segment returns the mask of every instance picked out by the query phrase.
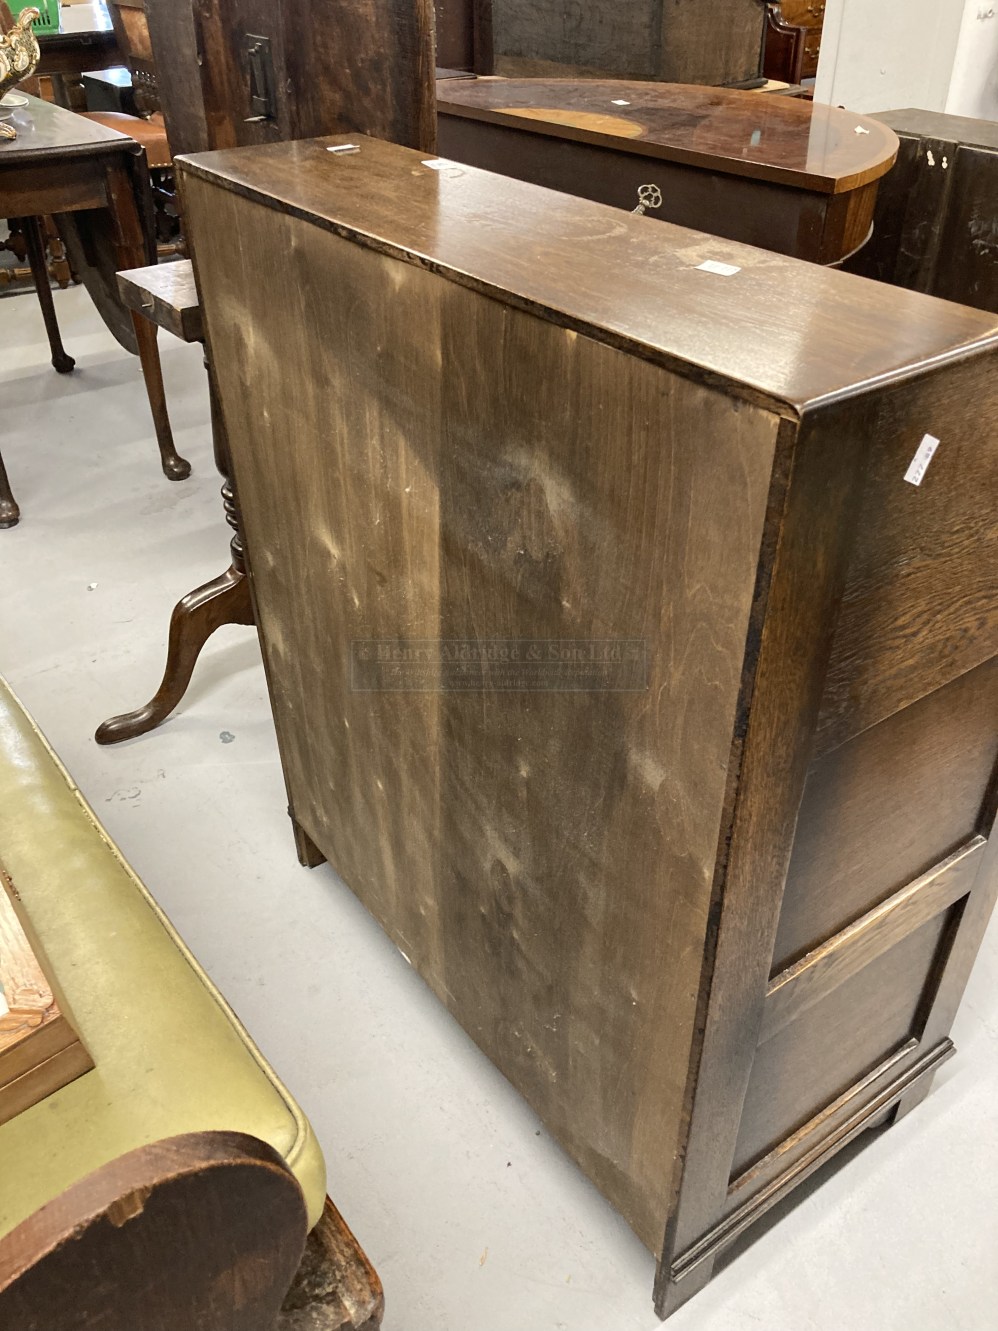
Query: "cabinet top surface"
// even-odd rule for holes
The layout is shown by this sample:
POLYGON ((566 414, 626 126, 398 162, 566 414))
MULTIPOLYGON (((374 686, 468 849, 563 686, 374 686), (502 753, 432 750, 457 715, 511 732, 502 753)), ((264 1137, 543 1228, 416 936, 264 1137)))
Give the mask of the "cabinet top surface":
POLYGON ((944 142, 961 143, 971 146, 998 149, 998 122, 969 118, 915 108, 905 108, 876 112, 875 118, 901 135, 931 138, 944 142))
POLYGON ((341 136, 206 153, 177 159, 184 172, 486 294, 744 397, 789 414, 907 375, 940 360, 962 357, 974 348, 998 346, 998 319, 990 314, 552 191, 461 164, 435 169, 418 152, 359 136, 341 136), (336 155, 328 148, 350 144, 358 150, 336 155), (703 269, 704 262, 726 265, 735 271, 703 269))
POLYGON ((896 159, 898 139, 888 124, 831 106, 748 91, 652 82, 555 79, 470 78, 437 82, 438 108, 442 113, 499 123, 546 135, 599 144, 664 160, 678 161, 724 173, 771 180, 824 193, 848 192, 883 175, 896 159))

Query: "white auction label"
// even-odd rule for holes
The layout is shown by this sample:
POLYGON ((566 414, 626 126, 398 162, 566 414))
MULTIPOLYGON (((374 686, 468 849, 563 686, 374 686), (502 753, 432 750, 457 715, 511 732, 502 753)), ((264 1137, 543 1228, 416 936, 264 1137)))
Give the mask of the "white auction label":
POLYGON ((628 100, 622 99, 612 99, 612 104, 618 106, 628 106, 631 104, 628 100))
POLYGON ((457 168, 461 164, 447 159, 438 158, 434 159, 423 160, 421 164, 433 170, 439 171, 451 168, 457 168))
POLYGON ((708 260, 696 266, 698 269, 718 275, 725 276, 731 276, 736 274, 741 271, 741 267, 712 260, 708 260))
POLYGON ((912 485, 919 486, 923 479, 940 441, 930 434, 925 434, 904 476, 904 480, 912 485))

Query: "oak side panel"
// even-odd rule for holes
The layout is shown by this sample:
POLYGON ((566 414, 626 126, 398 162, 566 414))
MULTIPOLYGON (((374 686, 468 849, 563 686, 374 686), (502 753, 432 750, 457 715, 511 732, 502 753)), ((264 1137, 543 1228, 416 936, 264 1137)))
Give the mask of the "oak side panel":
POLYGON ((987 786, 998 755, 998 662, 992 659, 817 759, 809 772, 799 816, 773 960, 773 974, 838 931, 878 902, 939 862, 946 854, 970 838, 977 826, 987 786))
POLYGON ((871 442, 868 474, 860 508, 857 533, 825 687, 817 733, 817 752, 826 752, 998 653, 998 466, 998 376, 994 359, 982 356, 885 392, 879 429, 871 442), (926 433, 942 441, 919 487, 903 479, 926 433))
POLYGON ((787 1137, 909 1038, 918 1036, 916 1018, 951 914, 944 912, 924 924, 760 1045, 755 1057, 732 1166, 732 1178, 787 1137))
POLYGON ((186 196, 238 486, 285 770, 298 821, 469 1031, 650 1246, 660 1242, 676 1144, 729 756, 777 430, 775 417, 575 333, 188 177, 186 196), (350 691, 351 639, 456 638, 645 639, 650 687, 631 693, 363 693, 350 691))

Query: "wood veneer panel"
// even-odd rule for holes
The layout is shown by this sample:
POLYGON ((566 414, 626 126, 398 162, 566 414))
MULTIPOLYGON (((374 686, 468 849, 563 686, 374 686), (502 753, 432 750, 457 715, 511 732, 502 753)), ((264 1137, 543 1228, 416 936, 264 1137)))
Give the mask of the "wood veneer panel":
POLYGON ((617 351, 276 213, 256 212, 250 229, 236 197, 187 183, 201 279, 213 283, 207 315, 213 353, 227 369, 222 391, 228 427, 240 436, 235 468, 294 816, 471 1033, 652 1247, 659 1242, 679 1116, 728 757, 778 419, 617 351), (357 693, 350 690, 351 639, 524 638, 646 640, 649 668, 647 692, 357 693), (261 263, 295 300, 273 304, 262 287, 243 278, 261 263), (264 415, 248 410, 250 381, 268 404, 264 415), (254 331, 266 321, 277 362, 254 331), (662 967, 664 938, 680 962, 662 967))
POLYGON ((753 1066, 731 1172, 733 1178, 783 1140, 910 1037, 919 1035, 914 1026, 936 958, 952 917, 948 911, 927 922, 758 1048, 753 1066))
POLYGON ((998 756, 998 661, 989 661, 819 759, 811 766, 801 806, 772 965, 773 975, 934 865, 975 833, 988 782, 998 756))
POLYGON ((971 361, 943 377, 926 377, 885 394, 878 440, 871 449, 855 543, 835 636, 816 739, 818 752, 826 751, 998 654, 998 443, 993 425, 998 416, 998 380, 989 366, 971 361), (920 486, 909 484, 903 478, 924 433, 941 441, 920 486))
POLYGON ((564 73, 595 76, 606 75, 677 82, 717 84, 750 80, 759 75, 765 10, 756 0, 716 0, 707 7, 698 0, 615 0, 611 5, 599 0, 582 0, 581 4, 538 5, 535 0, 491 0, 495 50, 495 73, 533 75, 564 73))

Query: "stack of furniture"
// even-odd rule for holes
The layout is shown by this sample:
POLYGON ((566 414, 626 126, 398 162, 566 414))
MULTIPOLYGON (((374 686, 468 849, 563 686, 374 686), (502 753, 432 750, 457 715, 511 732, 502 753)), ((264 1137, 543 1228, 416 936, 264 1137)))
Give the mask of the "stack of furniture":
POLYGON ((377 1277, 325 1192, 325 1163, 307 1120, 110 839, 27 714, 0 680, 0 854, 21 914, 93 1065, 0 1124, 0 1325, 24 1331, 115 1331, 199 1329, 206 1331, 358 1331, 379 1325, 384 1301, 377 1277))
POLYGON ((998 889, 998 595, 994 424, 998 408, 998 320, 992 315, 612 209, 366 138, 340 137, 183 159, 179 164, 207 335, 232 455, 272 704, 301 860, 329 860, 468 1031, 659 1258, 656 1307, 667 1315, 708 1281, 715 1258, 745 1229, 860 1133, 916 1106, 953 1047, 948 1033, 998 889))
POLYGON ((780 0, 778 8, 785 23, 803 30, 801 63, 799 75, 799 79, 812 79, 816 77, 820 50, 826 0, 780 0))

